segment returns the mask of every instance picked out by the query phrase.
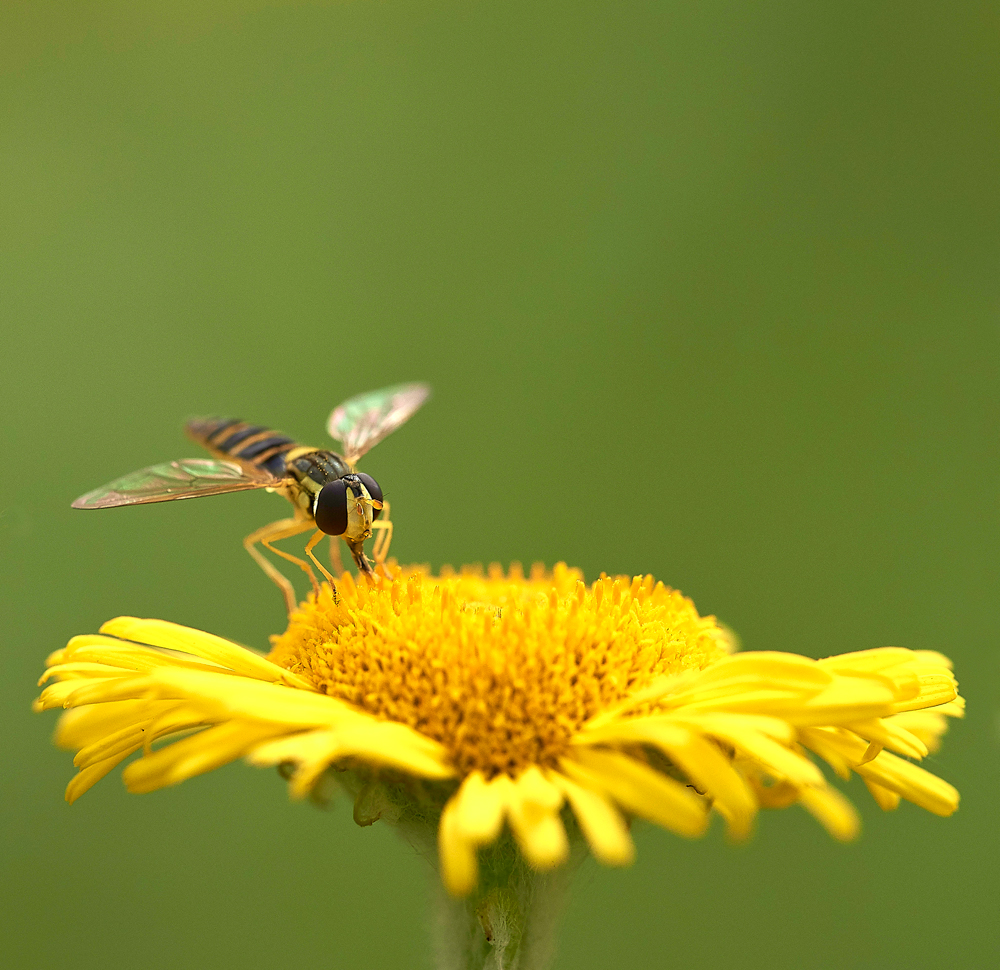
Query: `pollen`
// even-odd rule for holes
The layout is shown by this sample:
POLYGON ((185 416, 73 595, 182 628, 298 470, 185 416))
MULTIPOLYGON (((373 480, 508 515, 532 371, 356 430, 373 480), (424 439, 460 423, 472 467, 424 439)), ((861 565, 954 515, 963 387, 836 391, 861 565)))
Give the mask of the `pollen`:
POLYGON ((445 567, 438 577, 420 566, 400 571, 394 581, 371 586, 344 574, 338 581, 337 603, 326 585, 293 613, 286 633, 273 638, 269 660, 301 677, 319 692, 347 702, 380 719, 403 724, 440 743, 461 776, 478 769, 487 779, 502 774, 514 776, 532 765, 555 769, 585 722, 666 675, 704 669, 730 654, 732 637, 713 618, 699 616, 691 600, 647 576, 602 578, 587 586, 580 571, 558 563, 551 572, 536 564, 527 578, 517 563, 506 574, 497 564, 484 571, 467 567, 459 574, 445 567))

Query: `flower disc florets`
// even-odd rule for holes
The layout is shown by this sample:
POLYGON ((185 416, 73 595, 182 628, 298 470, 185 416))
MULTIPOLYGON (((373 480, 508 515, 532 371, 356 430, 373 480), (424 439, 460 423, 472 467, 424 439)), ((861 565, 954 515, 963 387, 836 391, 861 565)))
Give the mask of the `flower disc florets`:
POLYGON ((346 575, 339 583, 336 604, 327 586, 292 615, 287 632, 275 638, 269 659, 301 676, 319 691, 348 702, 380 718, 402 723, 441 743, 460 776, 478 768, 488 778, 500 773, 514 775, 530 765, 555 768, 582 724, 662 676, 706 668, 729 653, 729 638, 713 617, 700 617, 690 600, 648 577, 603 579, 587 588, 581 572, 559 563, 551 573, 537 567, 527 579, 517 564, 506 574, 496 565, 484 576, 481 571, 443 572, 439 578, 414 569, 393 583, 378 587, 356 584, 346 575))

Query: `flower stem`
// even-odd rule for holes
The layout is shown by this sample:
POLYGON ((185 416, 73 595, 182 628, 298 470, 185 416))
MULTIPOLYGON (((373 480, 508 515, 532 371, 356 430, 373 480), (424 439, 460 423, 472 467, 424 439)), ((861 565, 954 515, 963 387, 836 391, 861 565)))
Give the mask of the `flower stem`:
POLYGON ((337 783, 354 796, 354 819, 362 826, 384 818, 434 869, 434 918, 432 928, 436 970, 548 970, 555 955, 556 930, 571 877, 587 854, 586 843, 571 826, 569 858, 548 873, 535 871, 525 861, 509 831, 478 851, 479 878, 476 890, 465 899, 456 899, 447 894, 440 877, 437 839, 443 800, 422 799, 406 788, 355 776, 351 771, 339 774, 337 783))
POLYGON ((476 893, 466 899, 457 900, 448 896, 437 880, 434 934, 437 970, 548 970, 555 953, 556 930, 571 875, 584 853, 554 871, 539 873, 527 866, 509 837, 482 853, 480 886, 476 893))

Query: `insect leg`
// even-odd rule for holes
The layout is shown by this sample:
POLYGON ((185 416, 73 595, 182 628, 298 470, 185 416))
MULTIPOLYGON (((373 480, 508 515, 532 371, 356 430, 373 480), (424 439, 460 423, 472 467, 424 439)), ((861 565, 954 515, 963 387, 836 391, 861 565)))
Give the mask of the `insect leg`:
POLYGON ((332 568, 335 574, 340 575, 344 572, 344 568, 340 553, 339 546, 340 537, 336 536, 330 536, 330 560, 332 568))
POLYGON ((372 525, 372 530, 378 532, 373 547, 373 555, 376 565, 387 579, 392 580, 393 578, 386 564, 387 555, 393 532, 393 524, 389 516, 390 508, 388 502, 383 502, 382 514, 372 525))
POLYGON ((392 536, 393 526, 390 517, 390 507, 388 502, 384 500, 382 511, 378 520, 372 522, 372 529, 379 532, 373 547, 373 557, 377 563, 384 566, 392 536))
POLYGON ((321 530, 317 530, 305 546, 305 553, 317 567, 329 583, 336 603, 336 583, 334 578, 326 568, 319 561, 314 554, 312 550, 321 540, 326 535, 321 530))
POLYGON ((277 534, 272 534, 261 540, 261 544, 277 555, 299 566, 307 575, 313 587, 314 592, 318 594, 320 587, 311 568, 307 562, 284 551, 274 547, 271 543, 275 541, 296 535, 313 527, 314 523, 308 520, 304 521, 291 520, 296 524, 277 534))
POLYGON ((293 587, 289 580, 270 562, 256 546, 258 542, 276 554, 300 566, 308 575, 314 587, 318 590, 318 584, 309 564, 272 546, 273 541, 293 536, 313 528, 313 521, 292 518, 275 521, 253 532, 244 539, 244 547, 271 580, 282 590, 289 614, 294 611, 297 604, 293 587))

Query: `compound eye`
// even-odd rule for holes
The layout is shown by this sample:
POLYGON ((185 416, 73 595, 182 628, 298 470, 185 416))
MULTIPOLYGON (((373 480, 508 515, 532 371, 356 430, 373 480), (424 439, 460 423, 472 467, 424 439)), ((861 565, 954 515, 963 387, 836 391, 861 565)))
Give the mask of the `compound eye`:
POLYGON ((338 479, 323 486, 315 501, 314 510, 314 517, 317 527, 323 532, 329 535, 342 535, 348 528, 347 484, 342 480, 338 479))
MULTIPOLYGON (((373 500, 381 503, 383 500, 383 494, 381 489, 377 482, 371 476, 364 473, 358 473, 357 477, 361 480, 373 500)), ((372 516, 373 520, 377 519, 381 513, 381 509, 374 509, 372 516)))

